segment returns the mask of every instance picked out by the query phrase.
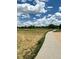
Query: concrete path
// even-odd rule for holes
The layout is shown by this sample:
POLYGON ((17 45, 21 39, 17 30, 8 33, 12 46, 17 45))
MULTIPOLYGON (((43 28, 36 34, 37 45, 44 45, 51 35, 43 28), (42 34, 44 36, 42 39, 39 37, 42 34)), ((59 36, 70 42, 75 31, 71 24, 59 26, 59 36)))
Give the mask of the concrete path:
POLYGON ((45 40, 39 52, 38 53, 38 54, 35 59, 61 59, 61 51, 60 42, 55 39, 53 33, 53 31, 51 31, 47 33, 46 36, 45 40))

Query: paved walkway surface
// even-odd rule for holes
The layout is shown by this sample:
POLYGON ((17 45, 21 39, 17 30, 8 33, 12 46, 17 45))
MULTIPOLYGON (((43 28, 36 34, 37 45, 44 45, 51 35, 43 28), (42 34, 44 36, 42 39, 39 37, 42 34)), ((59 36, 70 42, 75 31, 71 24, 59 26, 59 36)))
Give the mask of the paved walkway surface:
POLYGON ((53 31, 51 31, 47 33, 45 39, 45 40, 39 52, 38 53, 38 54, 35 59, 61 59, 61 47, 59 46, 61 46, 59 41, 58 41, 54 38, 53 31))

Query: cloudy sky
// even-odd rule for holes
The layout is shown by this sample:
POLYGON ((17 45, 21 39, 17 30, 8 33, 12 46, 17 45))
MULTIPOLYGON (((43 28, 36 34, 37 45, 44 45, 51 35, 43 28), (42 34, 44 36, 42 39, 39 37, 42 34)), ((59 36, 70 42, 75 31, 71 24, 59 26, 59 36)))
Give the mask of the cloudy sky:
POLYGON ((32 25, 37 26, 48 26, 49 24, 60 25, 61 23, 61 0, 17 0, 17 26, 28 26, 32 25))

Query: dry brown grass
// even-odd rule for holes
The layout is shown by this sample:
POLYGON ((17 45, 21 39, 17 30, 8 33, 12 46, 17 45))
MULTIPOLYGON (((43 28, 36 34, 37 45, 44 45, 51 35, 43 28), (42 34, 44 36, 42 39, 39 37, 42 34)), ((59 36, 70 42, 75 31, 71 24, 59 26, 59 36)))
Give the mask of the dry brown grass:
POLYGON ((47 31, 49 31, 49 29, 26 29, 28 30, 21 29, 23 30, 18 30, 17 33, 17 59, 32 59, 35 54, 34 53, 35 49, 37 46, 38 41, 44 36, 47 31))

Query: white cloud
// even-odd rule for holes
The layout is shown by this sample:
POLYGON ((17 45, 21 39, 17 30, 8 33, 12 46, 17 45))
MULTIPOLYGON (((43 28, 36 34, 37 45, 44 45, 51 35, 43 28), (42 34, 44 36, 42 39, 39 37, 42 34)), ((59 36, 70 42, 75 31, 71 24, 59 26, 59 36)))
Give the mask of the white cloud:
POLYGON ((48 11, 46 10, 45 10, 44 6, 45 8, 45 2, 41 2, 38 0, 36 0, 36 4, 37 3, 34 7, 33 5, 27 3, 23 4, 17 4, 17 10, 20 11, 31 12, 44 13, 48 11))
POLYGON ((37 19, 35 17, 32 19, 37 19))
POLYGON ((31 1, 33 0, 29 0, 27 1, 31 1))
POLYGON ((25 25, 20 22, 22 21, 17 20, 17 25, 18 27, 25 26, 25 25))
POLYGON ((48 0, 38 0, 41 1, 48 2, 48 0))
POLYGON ((56 12, 55 14, 56 16, 60 16, 62 14, 60 12, 56 12))
POLYGON ((47 17, 51 17, 52 15, 53 14, 48 14, 47 17))
POLYGON ((36 16, 40 17, 42 15, 40 14, 36 14, 36 16))
POLYGON ((21 13, 17 13, 18 18, 22 13, 20 12, 21 13))
MULTIPOLYGON (((36 19, 34 16, 34 18, 32 18, 37 20, 35 21, 28 20, 28 21, 22 23, 19 19, 19 17, 17 17, 18 21, 17 22, 18 26, 26 26, 24 25, 28 26, 32 25, 37 26, 48 26, 49 24, 60 25, 61 24, 61 20, 58 20, 62 17, 61 16, 60 12, 57 12, 53 15, 52 14, 48 14, 48 15, 43 17, 43 18, 36 19)), ((44 8, 45 6, 45 2, 41 2, 43 1, 47 1, 45 0, 35 0, 37 4, 34 6, 30 4, 27 3, 23 4, 18 4, 17 10, 18 10, 17 16, 21 16, 19 15, 23 14, 23 10, 25 14, 26 12, 26 15, 23 15, 23 17, 28 18, 30 18, 29 13, 29 12, 38 13, 46 13, 48 11, 44 8)), ((36 14, 36 16, 40 17, 41 14, 36 14)), ((49 8, 54 8, 52 6, 48 6, 50 7, 46 7, 49 8)), ((59 7, 59 11, 61 10, 61 7, 59 7)))
POLYGON ((21 2, 26 2, 28 0, 21 0, 21 2))
POLYGON ((52 6, 48 6, 47 8, 54 8, 52 6))
POLYGON ((59 7, 59 11, 61 11, 61 7, 59 7))
POLYGON ((23 25, 30 26, 32 25, 37 26, 48 26, 49 24, 60 25, 61 23, 60 19, 59 21, 57 17, 61 17, 60 13, 58 12, 57 11, 54 15, 50 15, 49 19, 48 17, 47 19, 45 15, 43 18, 38 19, 35 21, 34 22, 29 20, 29 21, 23 23, 23 25))
POLYGON ((20 12, 21 13, 17 13, 18 21, 19 19, 19 17, 23 18, 27 19, 26 20, 30 18, 30 15, 28 14, 24 14, 20 12))
POLYGON ((46 20, 46 16, 40 19, 37 19, 36 23, 35 21, 33 25, 36 26, 46 26, 47 25, 46 20))
POLYGON ((34 25, 33 24, 33 22, 31 21, 26 21, 28 22, 24 22, 23 25, 28 26, 34 25))
POLYGON ((60 25, 61 24, 61 20, 60 22, 56 17, 62 17, 57 13, 59 12, 55 13, 54 15, 49 14, 50 17, 48 18, 47 19, 45 15, 43 18, 39 19, 36 19, 38 20, 33 23, 34 26, 48 26, 49 24, 60 25))

